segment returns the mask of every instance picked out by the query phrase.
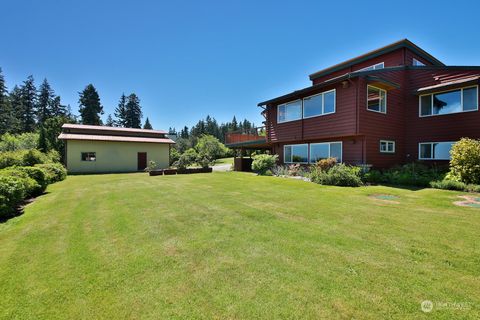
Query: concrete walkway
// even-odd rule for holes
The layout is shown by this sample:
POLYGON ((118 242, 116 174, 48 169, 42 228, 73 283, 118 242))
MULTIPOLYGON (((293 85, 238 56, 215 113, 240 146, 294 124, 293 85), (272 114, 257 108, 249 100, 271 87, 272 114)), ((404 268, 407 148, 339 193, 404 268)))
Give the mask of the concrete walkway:
POLYGON ((223 164, 219 165, 215 165, 211 168, 213 168, 213 171, 225 172, 226 171, 231 171, 232 165, 230 164, 223 164))

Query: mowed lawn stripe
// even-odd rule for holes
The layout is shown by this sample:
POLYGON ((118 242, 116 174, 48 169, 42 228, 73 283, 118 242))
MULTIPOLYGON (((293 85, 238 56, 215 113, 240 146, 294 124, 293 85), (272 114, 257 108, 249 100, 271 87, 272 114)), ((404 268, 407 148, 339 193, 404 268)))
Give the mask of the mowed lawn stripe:
POLYGON ((142 174, 124 174, 71 176, 65 181, 49 186, 48 193, 27 207, 24 215, 10 220, 0 226, 0 289, 3 293, 0 303, 0 316, 4 318, 357 318, 367 319, 390 318, 428 318, 420 309, 421 301, 468 303, 469 310, 447 309, 434 311, 436 318, 475 318, 479 317, 480 249, 477 244, 480 224, 480 210, 452 205, 459 193, 429 189, 414 190, 386 187, 345 188, 321 186, 301 181, 230 172, 221 173, 152 177, 142 174), (370 194, 390 194, 398 197, 396 204, 371 198, 370 194))

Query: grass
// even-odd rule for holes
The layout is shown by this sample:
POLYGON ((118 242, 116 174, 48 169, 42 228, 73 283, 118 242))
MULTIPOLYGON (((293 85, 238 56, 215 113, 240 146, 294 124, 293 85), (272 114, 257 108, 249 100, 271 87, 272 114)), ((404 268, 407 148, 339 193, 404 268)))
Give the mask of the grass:
POLYGON ((233 172, 205 174, 149 177, 145 174, 127 174, 71 176, 65 181, 49 186, 48 193, 26 207, 25 214, 0 225, 0 317, 5 319, 150 318, 234 318, 423 319, 478 319, 480 315, 480 209, 454 206, 458 192, 426 189, 416 191, 386 187, 345 188, 321 186, 301 181, 233 172), (434 301, 434 310, 428 314, 419 310, 422 300, 434 301), (395 202, 375 199, 372 194, 395 195, 395 202))
POLYGON ((233 157, 229 157, 231 158, 223 158, 215 160, 215 165, 224 165, 228 164, 233 165, 233 157))

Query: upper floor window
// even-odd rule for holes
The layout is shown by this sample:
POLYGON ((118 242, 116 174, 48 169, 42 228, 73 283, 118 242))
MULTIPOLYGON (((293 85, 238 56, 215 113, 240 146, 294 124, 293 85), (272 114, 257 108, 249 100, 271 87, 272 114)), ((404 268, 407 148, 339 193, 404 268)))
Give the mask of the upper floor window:
POLYGON ((456 142, 432 142, 428 143, 419 143, 419 160, 450 160, 450 152, 452 145, 456 142))
POLYGON ((368 92, 367 97, 367 109, 370 111, 378 112, 382 113, 386 113, 387 102, 387 98, 386 91, 382 89, 375 87, 369 85, 367 88, 368 92))
POLYGON ((335 112, 335 106, 336 92, 334 88, 333 90, 327 91, 313 96, 307 97, 303 99, 303 117, 306 118, 321 115, 333 113, 335 112))
POLYGON ((415 58, 413 58, 412 63, 413 66, 425 66, 425 64, 415 58))
POLYGON ((297 100, 295 101, 283 104, 278 106, 277 111, 278 112, 277 121, 278 123, 296 120, 301 119, 302 115, 302 102, 301 100, 297 100))
POLYGON ((420 116, 427 116, 448 114, 478 110, 478 85, 473 87, 463 88, 449 91, 424 95, 421 95, 419 99, 420 108, 420 116))
POLYGON ((365 68, 363 68, 357 71, 369 71, 373 70, 382 69, 384 68, 384 62, 382 62, 365 68))
POLYGON ((84 161, 96 161, 96 153, 94 152, 82 152, 81 155, 81 160, 84 161))

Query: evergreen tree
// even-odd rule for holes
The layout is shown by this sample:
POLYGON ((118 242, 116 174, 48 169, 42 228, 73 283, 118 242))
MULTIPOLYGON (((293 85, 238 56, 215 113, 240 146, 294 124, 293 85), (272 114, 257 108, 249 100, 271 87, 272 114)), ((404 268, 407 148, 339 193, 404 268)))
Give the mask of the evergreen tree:
POLYGON ((116 121, 117 126, 124 127, 126 127, 127 122, 126 109, 127 98, 123 92, 122 95, 120 99, 117 107, 115 110, 114 114, 117 120, 116 121))
POLYGON ((100 98, 98 92, 92 84, 88 84, 83 91, 78 94, 80 95, 79 102, 79 111, 81 119, 81 124, 94 125, 101 125, 102 123, 100 116, 104 113, 103 108, 100 102, 100 98))
POLYGON ((143 115, 141 110, 140 101, 136 94, 133 93, 128 96, 126 106, 126 123, 125 127, 134 128, 141 128, 141 119, 143 115))
POLYGON ((3 134, 7 132, 13 132, 15 128, 16 120, 14 110, 10 102, 3 74, 0 67, 0 134, 3 134))
POLYGON ((47 152, 49 149, 45 129, 43 125, 44 124, 40 125, 38 143, 38 149, 43 152, 47 152))
POLYGON ((53 104, 55 97, 54 92, 51 87, 46 78, 45 78, 39 88, 38 101, 37 108, 37 116, 38 122, 41 126, 45 120, 53 115, 53 104))
POLYGON ((238 125, 235 115, 232 120, 231 127, 231 131, 235 131, 238 130, 238 125))
POLYGON ((23 131, 23 122, 22 122, 24 111, 23 101, 21 89, 16 85, 11 91, 9 96, 9 100, 12 110, 13 115, 11 119, 13 120, 9 125, 11 133, 19 133, 23 131))
POLYGON ((186 139, 190 138, 189 137, 189 130, 187 126, 183 126, 185 127, 182 129, 180 134, 181 138, 186 139))
POLYGON ((112 114, 109 114, 106 121, 105 125, 110 127, 114 127, 115 125, 115 123, 111 115, 112 114))
POLYGON ((147 116, 145 123, 143 127, 143 129, 147 129, 151 130, 153 129, 152 125, 151 125, 148 117, 147 116))
POLYGON ((55 96, 55 97, 52 102, 51 112, 51 116, 54 117, 69 116, 69 114, 71 114, 67 109, 67 107, 61 104, 61 100, 60 96, 55 96))
POLYGON ((22 104, 22 113, 20 119, 20 129, 24 132, 31 132, 35 130, 36 124, 35 117, 36 113, 37 97, 37 92, 36 88, 34 84, 34 78, 30 75, 20 88, 22 104))

